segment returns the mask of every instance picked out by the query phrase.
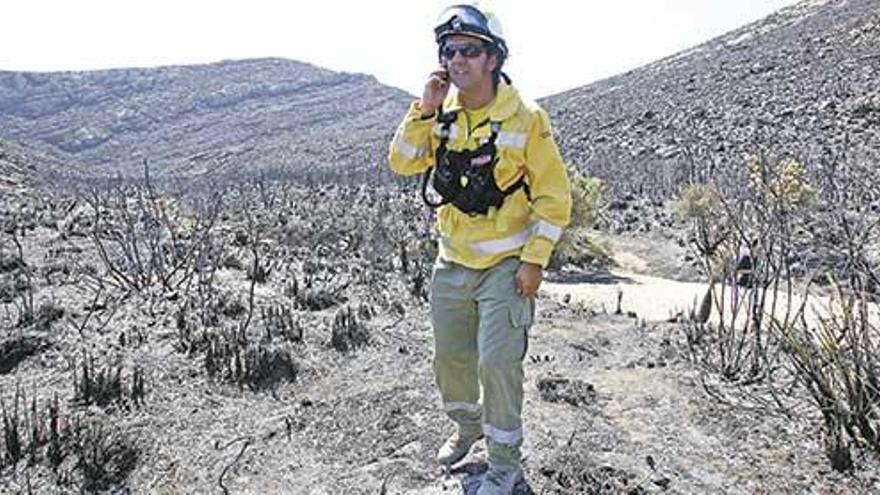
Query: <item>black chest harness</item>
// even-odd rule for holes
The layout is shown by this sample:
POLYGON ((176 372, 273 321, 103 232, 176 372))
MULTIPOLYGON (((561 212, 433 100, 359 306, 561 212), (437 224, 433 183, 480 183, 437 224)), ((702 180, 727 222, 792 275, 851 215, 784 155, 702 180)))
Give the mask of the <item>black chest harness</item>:
POLYGON ((463 212, 471 215, 486 214, 490 207, 500 207, 506 197, 522 187, 528 192, 528 187, 525 183, 525 174, 517 182, 505 190, 501 190, 496 183, 494 176, 494 170, 499 160, 495 143, 501 128, 501 122, 483 122, 476 127, 489 123, 492 133, 487 141, 475 149, 456 151, 447 149, 451 125, 456 121, 457 112, 441 112, 438 115, 440 142, 435 155, 435 164, 424 174, 422 184, 422 197, 427 205, 434 208, 451 203, 463 212), (430 179, 432 187, 441 197, 440 202, 432 202, 427 196, 427 185, 430 179))

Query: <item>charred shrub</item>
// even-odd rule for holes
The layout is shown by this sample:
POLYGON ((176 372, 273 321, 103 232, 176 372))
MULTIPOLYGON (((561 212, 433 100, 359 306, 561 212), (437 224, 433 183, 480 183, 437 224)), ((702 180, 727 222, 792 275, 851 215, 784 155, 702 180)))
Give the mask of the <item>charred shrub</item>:
POLYGON ((563 493, 581 493, 593 495, 626 493, 632 495, 640 495, 650 493, 639 484, 637 476, 633 473, 610 466, 598 466, 592 465, 576 454, 568 454, 559 461, 558 465, 540 468, 539 472, 548 480, 547 488, 559 490, 563 493))
POLYGON ((25 263, 20 257, 8 255, 0 252, 0 273, 8 273, 25 268, 25 263))
POLYGON ((321 311, 336 306, 345 300, 338 295, 321 288, 313 290, 309 289, 296 296, 296 300, 298 307, 311 311, 321 311))
POLYGON ((845 287, 836 280, 832 280, 835 291, 825 315, 819 322, 817 329, 804 322, 782 327, 775 319, 771 324, 784 335, 786 355, 798 373, 798 378, 808 391, 814 408, 823 418, 823 437, 826 455, 832 467, 841 473, 853 469, 853 452, 862 449, 871 449, 876 456, 880 456, 880 372, 880 347, 876 339, 879 328, 871 310, 875 307, 866 292, 853 290, 853 286, 845 287))
POLYGON ((63 317, 65 313, 64 309, 51 302, 45 302, 40 305, 34 316, 34 323, 37 330, 44 332, 46 332, 50 330, 53 323, 63 317))
POLYGON ((93 190, 91 195, 83 198, 88 204, 93 217, 90 237, 104 268, 106 280, 118 287, 140 292, 150 287, 157 286, 170 293, 189 283, 198 272, 218 264, 214 230, 219 208, 219 197, 215 196, 188 204, 176 199, 158 194, 149 179, 149 168, 145 162, 144 182, 140 184, 121 185, 110 190, 93 190))
POLYGON ((257 262, 254 263, 247 268, 247 279, 255 281, 256 283, 263 284, 267 282, 273 270, 273 267, 257 262))
POLYGON ((285 295, 294 299, 297 308, 310 311, 322 311, 348 301, 344 293, 353 280, 349 279, 340 279, 340 270, 335 266, 322 260, 317 262, 307 262, 303 268, 304 274, 302 284, 295 275, 291 277, 291 281, 284 287, 285 295))
POLYGON ((335 306, 346 301, 346 299, 340 292, 346 288, 347 284, 343 286, 335 287, 317 282, 308 274, 302 287, 295 276, 284 286, 284 294, 294 300, 295 306, 300 309, 311 311, 321 311, 335 306))
POLYGON ((368 328, 358 320, 357 314, 353 311, 351 307, 347 306, 337 311, 332 328, 331 344, 333 348, 340 352, 349 352, 369 343, 370 338, 368 328))
POLYGON ((596 392, 593 385, 584 381, 553 377, 554 378, 541 378, 537 385, 539 391, 539 395, 542 400, 555 403, 564 402, 576 407, 587 405, 595 402, 596 396, 596 392))
POLYGON ((24 442, 20 428, 22 421, 19 415, 19 410, 21 399, 20 390, 16 390, 16 394, 11 409, 7 407, 5 403, 0 404, 0 408, 2 408, 3 434, 4 447, 2 460, 2 464, 14 466, 22 459, 24 442))
POLYGON ((0 279, 0 303, 6 304, 11 303, 14 301, 31 288, 31 286, 25 277, 21 276, 5 276, 0 279))
POLYGON ((229 382, 248 387, 253 391, 272 390, 281 382, 295 382, 299 369, 289 349, 283 346, 268 346, 260 344, 254 345, 240 339, 236 332, 206 333, 205 368, 210 377, 220 377, 229 382))
POLYGON ((806 275, 803 262, 821 243, 814 233, 827 228, 820 228, 823 213, 805 166, 795 160, 756 155, 748 157, 739 171, 739 179, 723 183, 695 185, 684 188, 677 206, 679 217, 690 224, 690 243, 709 282, 709 289, 685 329, 691 359, 718 374, 726 381, 745 385, 772 381, 771 373, 778 368, 780 335, 771 328, 769 315, 779 315, 781 327, 790 325, 802 311, 794 302, 797 298, 794 284, 806 275))
POLYGON ((44 338, 30 335, 20 335, 0 341, 0 374, 6 374, 10 372, 21 362, 31 356, 43 351, 50 346, 44 338))
POLYGON ((278 383, 285 381, 290 382, 295 381, 298 373, 298 368, 289 351, 285 348, 273 347, 266 347, 259 345, 247 349, 244 354, 244 362, 240 374, 236 378, 239 383, 246 385, 252 390, 256 391, 269 389, 274 390, 278 383))
POLYGON ((89 405, 94 404, 101 407, 105 407, 115 403, 127 409, 142 405, 145 393, 145 384, 143 374, 140 368, 135 367, 127 378, 123 373, 123 366, 118 363, 106 363, 100 367, 96 367, 94 358, 85 353, 79 367, 79 372, 75 367, 73 376, 74 386, 74 393, 73 402, 82 405, 89 405))
POLYGON ((358 308, 358 316, 362 319, 368 321, 372 319, 376 312, 374 308, 370 305, 362 302, 358 308))
POLYGON ((78 491, 85 493, 115 490, 121 488, 129 474, 136 466, 140 452, 129 439, 114 430, 96 422, 85 422, 78 418, 63 416, 57 395, 42 408, 36 398, 29 399, 17 388, 12 404, 6 404, 0 401, 0 415, 2 419, 2 449, 0 453, 0 468, 9 467, 16 468, 19 463, 26 462, 27 467, 42 465, 48 467, 57 475, 56 482, 66 491, 78 491), (72 471, 60 469, 67 458, 71 460, 72 471), (80 476, 76 488, 72 475, 80 476))
POLYGON ((267 342, 272 342, 274 338, 278 337, 291 342, 302 342, 304 331, 299 319, 294 318, 292 310, 284 305, 279 304, 261 308, 262 316, 265 328, 265 338, 267 342))
POLYGON ((57 396, 44 408, 40 408, 36 398, 32 398, 29 404, 26 395, 17 388, 12 404, 0 403, 3 432, 3 447, 0 451, 0 467, 9 466, 15 467, 19 462, 26 461, 28 466, 46 463, 55 471, 68 454, 71 435, 70 427, 65 427, 60 416, 60 410, 57 396))
POLYGON ((132 441, 120 433, 108 430, 101 424, 91 424, 79 430, 75 447, 75 453, 78 459, 76 466, 82 477, 82 487, 85 492, 94 492, 105 491, 122 486, 128 476, 136 466, 140 455, 139 451, 132 441))
POLYGON ((46 285, 50 285, 57 284, 62 285, 68 281, 75 269, 69 262, 52 262, 40 267, 38 270, 38 275, 45 281, 46 285))
POLYGON ((247 313, 247 308, 241 300, 237 298, 232 298, 225 293, 218 297, 214 303, 210 305, 210 309, 223 315, 228 318, 238 318, 247 313))
POLYGON ((222 268, 237 270, 241 271, 245 270, 245 264, 239 257, 234 254, 230 253, 225 256, 222 261, 222 268))

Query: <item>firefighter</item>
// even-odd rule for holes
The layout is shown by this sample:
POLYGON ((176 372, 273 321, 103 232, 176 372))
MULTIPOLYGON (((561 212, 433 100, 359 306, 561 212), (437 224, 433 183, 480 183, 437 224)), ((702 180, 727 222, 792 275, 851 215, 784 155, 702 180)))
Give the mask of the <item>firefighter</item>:
POLYGON ((523 360, 535 311, 535 298, 554 247, 570 220, 571 194, 566 169, 552 134, 548 114, 535 103, 521 98, 502 68, 509 52, 497 17, 473 5, 455 5, 443 10, 434 31, 441 64, 428 76, 421 99, 412 103, 389 148, 390 168, 402 175, 424 174, 421 192, 426 202, 436 208, 440 252, 433 268, 430 300, 434 342, 434 373, 446 413, 456 426, 453 434, 439 449, 437 461, 448 467, 462 460, 476 441, 486 437, 489 467, 478 494, 508 494, 523 477, 521 464, 523 387, 523 360))

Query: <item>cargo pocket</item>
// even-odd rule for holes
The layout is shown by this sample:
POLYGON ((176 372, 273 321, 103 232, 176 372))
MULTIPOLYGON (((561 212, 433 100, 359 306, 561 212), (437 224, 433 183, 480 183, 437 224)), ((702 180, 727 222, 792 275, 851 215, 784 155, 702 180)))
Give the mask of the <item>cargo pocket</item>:
POLYGON ((442 272, 449 271, 449 267, 438 257, 432 267, 429 289, 429 300, 432 305, 434 304, 436 294, 438 293, 438 285, 442 282, 442 272))
POLYGON ((510 319, 511 323, 514 328, 526 328, 530 327, 534 319, 534 313, 535 303, 533 297, 528 297, 526 298, 517 296, 513 300, 510 307, 510 319))
POLYGON ((529 297, 525 298, 516 296, 512 301, 510 307, 510 322, 514 332, 522 332, 523 338, 523 350, 520 359, 524 359, 527 353, 528 347, 528 333, 530 328, 533 323, 535 314, 535 301, 533 297, 529 297))

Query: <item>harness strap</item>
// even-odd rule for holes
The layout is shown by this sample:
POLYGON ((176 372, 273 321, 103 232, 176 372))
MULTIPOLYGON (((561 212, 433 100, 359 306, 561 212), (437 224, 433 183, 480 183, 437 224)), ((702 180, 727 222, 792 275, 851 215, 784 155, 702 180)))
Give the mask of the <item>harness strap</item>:
POLYGON ((501 122, 493 121, 490 124, 491 134, 488 142, 494 144, 500 132, 502 124, 501 122))
MULTIPOLYGON (((437 119, 440 124, 440 143, 437 149, 435 157, 435 164, 442 160, 447 151, 447 145, 452 124, 457 120, 457 112, 444 112, 442 105, 438 109, 437 119)), ((451 202, 443 197, 438 203, 431 202, 427 195, 427 185, 436 167, 432 165, 428 169, 423 175, 421 191, 423 200, 429 207, 436 208, 451 202)))
MULTIPOLYGON (((525 180, 527 175, 524 172, 517 181, 509 187, 507 189, 501 190, 502 194, 506 197, 515 192, 520 188, 524 188, 527 198, 531 201, 530 189, 525 180)), ((489 139, 489 142, 494 144, 501 130, 502 124, 503 123, 494 121, 490 123, 492 133, 489 139)))
MULTIPOLYGON (((447 145, 449 138, 451 126, 457 119, 457 112, 444 112, 442 106, 438 110, 438 114, 437 118, 440 125, 439 134, 440 138, 440 142, 435 155, 435 165, 430 166, 423 176, 421 188, 422 198, 425 203, 432 208, 437 208, 453 201, 442 197, 440 201, 435 203, 428 198, 427 191, 427 185, 434 173, 437 166, 444 158, 447 152, 447 145)), ((520 188, 524 188, 527 198, 531 199, 530 190, 526 180, 526 175, 524 172, 517 181, 506 189, 500 191, 504 198, 515 192, 520 188)), ((478 126, 479 127, 488 123, 491 129, 491 133, 486 143, 482 144, 494 145, 500 133, 502 126, 502 122, 498 121, 489 121, 488 118, 485 122, 481 122, 478 126)))

